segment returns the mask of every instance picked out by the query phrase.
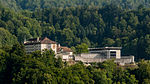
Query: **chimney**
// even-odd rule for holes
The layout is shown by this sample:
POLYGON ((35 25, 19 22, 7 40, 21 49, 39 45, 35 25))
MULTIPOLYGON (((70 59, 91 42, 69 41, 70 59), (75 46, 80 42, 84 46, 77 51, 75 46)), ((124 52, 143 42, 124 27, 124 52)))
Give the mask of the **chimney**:
POLYGON ((24 38, 24 45, 26 42, 26 38, 24 38))
POLYGON ((39 42, 39 37, 37 37, 37 42, 39 42))
POLYGON ((60 48, 60 44, 57 44, 57 47, 60 48))

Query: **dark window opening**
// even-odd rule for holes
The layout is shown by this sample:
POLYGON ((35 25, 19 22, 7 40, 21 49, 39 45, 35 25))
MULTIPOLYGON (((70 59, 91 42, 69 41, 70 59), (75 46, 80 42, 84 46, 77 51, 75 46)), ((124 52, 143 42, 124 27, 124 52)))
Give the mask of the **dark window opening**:
POLYGON ((110 51, 110 56, 114 56, 112 57, 116 56, 116 51, 110 51))

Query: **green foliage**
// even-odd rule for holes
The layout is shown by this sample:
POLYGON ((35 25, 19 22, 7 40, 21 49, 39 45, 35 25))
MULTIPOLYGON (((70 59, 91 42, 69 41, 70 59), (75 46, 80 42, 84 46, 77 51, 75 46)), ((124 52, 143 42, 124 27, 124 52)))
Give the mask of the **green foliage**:
POLYGON ((150 69, 149 71, 150 67, 150 61, 146 61, 142 60, 138 63, 139 68, 134 72, 136 72, 136 76, 139 81, 139 83, 146 83, 150 80, 147 79, 150 79, 150 69))
POLYGON ((92 72, 94 81, 95 81, 95 84, 111 84, 112 82, 113 81, 109 78, 107 78, 106 72, 103 70, 97 69, 99 70, 95 70, 92 72))
POLYGON ((7 30, 3 29, 5 28, 0 28, 0 47, 7 46, 11 46, 16 43, 17 43, 17 38, 13 35, 7 30))
MULTIPOLYGON (((14 36, 16 36, 19 42, 22 43, 25 39, 28 40, 29 38, 36 37, 48 37, 52 40, 56 41, 61 44, 61 45, 70 47, 75 46, 80 46, 76 44, 79 44, 84 43, 88 45, 88 47, 113 46, 119 47, 123 47, 122 54, 125 55, 134 55, 136 59, 137 60, 142 58, 149 59, 150 59, 149 52, 149 38, 150 28, 149 24, 150 20, 149 12, 149 8, 139 7, 139 9, 137 10, 126 10, 116 6, 117 5, 106 5, 101 8, 93 6, 80 6, 64 8, 47 8, 41 9, 39 8, 34 11, 25 10, 19 11, 21 12, 16 13, 13 11, 5 8, 1 6, 0 9, 0 27, 1 27, 7 30, 13 35, 10 42, 7 41, 0 44, 6 45, 10 45, 15 43, 16 41, 14 36)), ((0 35, 3 36, 7 36, 10 38, 8 35, 0 35)), ((79 51, 77 51, 77 53, 82 53, 79 51)), ((31 1, 29 1, 24 2, 27 3, 31 1)), ((4 41, 6 40, 1 40, 4 41)), ((80 50, 82 49, 77 49, 80 50)))
POLYGON ((106 61, 102 63, 94 64, 88 67, 84 66, 83 63, 78 63, 74 65, 70 66, 65 65, 68 63, 62 62, 61 58, 56 59, 53 50, 36 51, 31 54, 27 55, 24 50, 24 46, 17 44, 17 39, 21 43, 26 39, 34 37, 48 37, 62 44, 62 45, 71 47, 75 53, 88 53, 88 47, 113 46, 123 47, 123 55, 135 55, 136 59, 144 58, 146 59, 150 59, 150 12, 148 7, 150 7, 148 0, 109 0, 111 1, 105 0, 80 0, 55 0, 57 1, 51 0, 1 0, 0 3, 0 53, 0 83, 5 84, 17 83, 21 84, 26 83, 33 84, 31 83, 48 84, 65 84, 75 84, 73 83, 82 84, 121 84, 149 84, 150 80, 150 62, 142 60, 138 64, 138 68, 129 70, 117 67, 113 60, 106 61), (6 6, 18 10, 22 11, 17 12, 3 7, 6 6), (129 9, 135 9, 138 8, 137 10, 126 10, 129 9), (107 5, 112 3, 114 5, 107 5), (27 10, 21 10, 26 8, 27 10), (63 8, 56 8, 61 7, 63 8))
POLYGON ((88 45, 87 45, 84 43, 80 44, 81 45, 78 44, 75 48, 77 54, 83 53, 87 53, 88 51, 88 45))
POLYGON ((61 58, 56 59, 53 51, 51 50, 45 50, 41 52, 40 51, 36 51, 31 54, 26 54, 24 49, 24 45, 16 44, 12 46, 14 47, 7 47, 7 50, 6 48, 0 49, 0 83, 4 83, 8 84, 13 83, 21 84, 24 83, 49 84, 71 84, 69 83, 76 84, 125 84, 149 84, 150 75, 149 70, 150 72, 150 61, 147 61, 143 60, 138 63, 138 67, 129 69, 118 66, 113 62, 115 60, 111 60, 105 61, 101 63, 94 63, 90 66, 86 66, 82 63, 77 63, 73 65, 69 66, 64 66, 65 64, 62 60, 61 58))
POLYGON ((1 0, 1 3, 3 3, 3 5, 7 6, 7 7, 15 9, 13 10, 25 9, 32 10, 36 10, 38 8, 49 8, 58 7, 65 8, 69 7, 84 6, 88 5, 92 7, 94 6, 101 7, 102 7, 109 4, 113 4, 121 7, 125 9, 132 9, 139 8, 150 7, 149 3, 150 3, 149 1, 145 0, 116 0, 118 1, 114 0, 93 0, 95 1, 88 0, 84 1, 86 0, 79 0, 81 1, 75 0, 76 1, 72 0, 55 0, 57 1, 53 0, 10 0, 12 1, 8 0, 1 0))
POLYGON ((116 84, 118 83, 123 84, 123 83, 130 84, 138 84, 138 80, 136 80, 135 75, 130 74, 127 70, 123 70, 122 68, 119 68, 116 70, 115 71, 113 74, 113 78, 111 78, 115 81, 112 81, 116 84))
POLYGON ((113 74, 111 73, 114 73, 115 70, 117 65, 114 63, 114 60, 107 60, 109 61, 105 61, 102 63, 98 63, 98 67, 102 69, 106 69, 107 73, 106 72, 107 76, 107 77, 112 78, 113 78, 113 74))

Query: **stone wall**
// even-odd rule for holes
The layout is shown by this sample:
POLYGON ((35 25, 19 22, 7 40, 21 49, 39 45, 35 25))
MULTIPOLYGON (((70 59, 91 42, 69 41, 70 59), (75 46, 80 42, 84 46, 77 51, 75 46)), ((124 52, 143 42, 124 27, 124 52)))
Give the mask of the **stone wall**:
MULTIPOLYGON (((83 63, 87 63, 98 62, 102 62, 108 60, 107 58, 104 58, 98 54, 82 54, 75 56, 75 61, 82 61, 83 63)), ((131 64, 129 63, 134 63, 134 56, 123 56, 119 59, 115 59, 114 63, 115 62, 121 64, 119 65, 131 64)))
POLYGON ((75 56, 79 56, 83 58, 96 58, 94 59, 101 58, 107 58, 107 56, 102 56, 101 54, 97 54, 91 53, 93 54, 89 53, 85 53, 83 54, 79 54, 75 56))
POLYGON ((108 59, 96 58, 83 58, 79 56, 76 56, 75 59, 75 61, 80 61, 84 63, 88 63, 97 62, 102 62, 108 59))
POLYGON ((121 59, 117 59, 114 61, 122 65, 127 64, 134 63, 134 56, 122 56, 121 59))

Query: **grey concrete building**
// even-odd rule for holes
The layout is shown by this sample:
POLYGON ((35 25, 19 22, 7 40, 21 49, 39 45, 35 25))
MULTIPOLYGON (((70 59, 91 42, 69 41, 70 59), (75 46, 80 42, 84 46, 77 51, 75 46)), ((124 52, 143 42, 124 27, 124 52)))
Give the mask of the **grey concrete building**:
POLYGON ((79 54, 75 56, 75 61, 82 61, 84 63, 100 62, 102 62, 109 59, 115 59, 115 62, 119 63, 121 65, 127 64, 134 63, 134 56, 121 56, 121 49, 123 48, 119 47, 103 47, 101 48, 89 48, 89 53, 85 53, 79 54))

